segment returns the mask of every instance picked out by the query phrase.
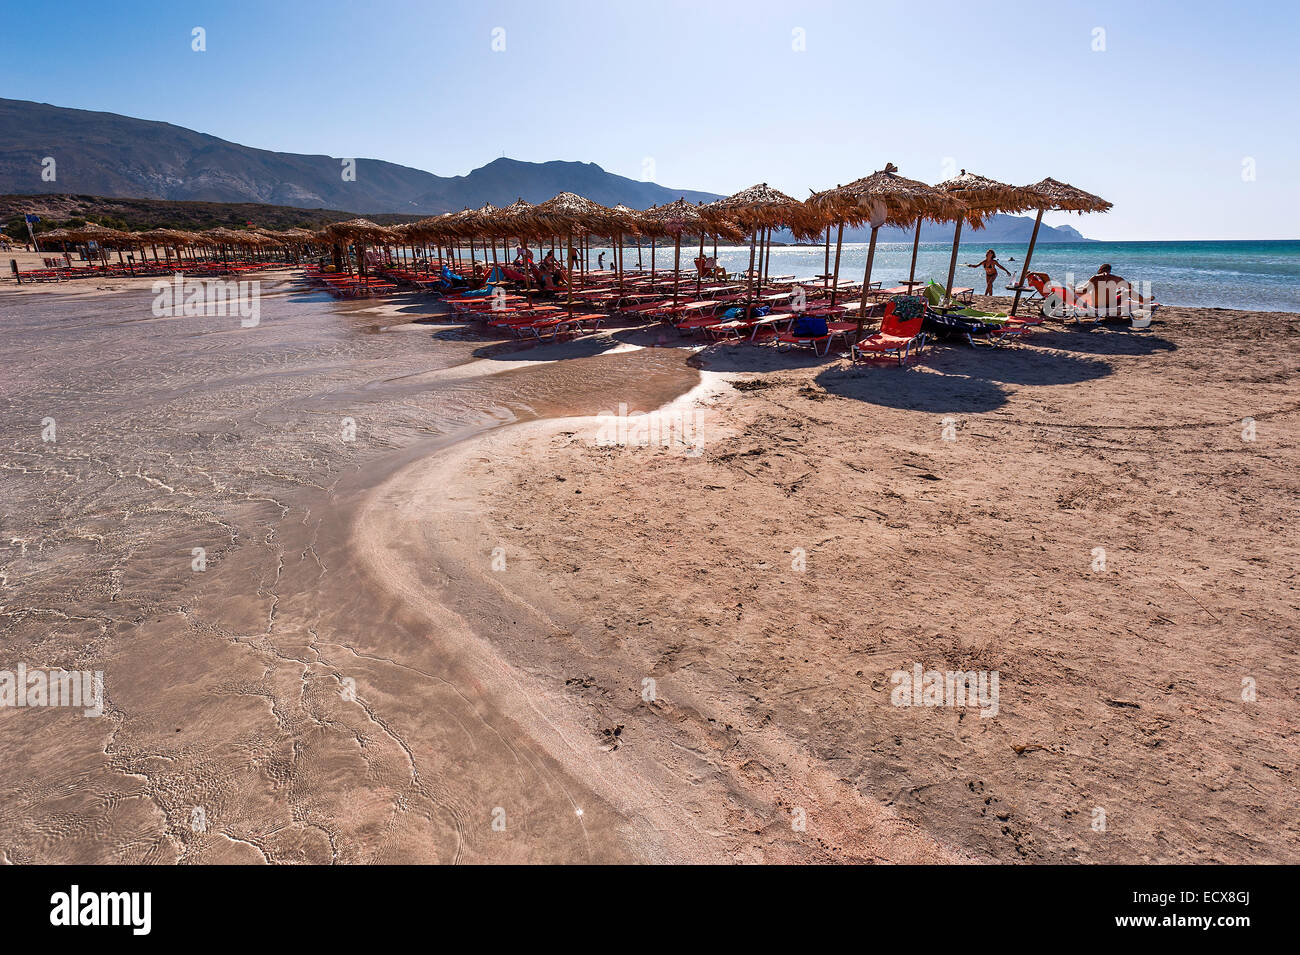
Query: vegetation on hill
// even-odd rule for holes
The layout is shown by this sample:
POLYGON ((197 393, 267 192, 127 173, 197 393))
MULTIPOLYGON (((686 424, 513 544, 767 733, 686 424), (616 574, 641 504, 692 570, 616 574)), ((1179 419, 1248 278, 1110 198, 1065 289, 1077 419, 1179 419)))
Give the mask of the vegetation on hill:
MULTIPOLYGON (((314 210, 264 204, 109 198, 83 195, 2 195, 0 199, 0 230, 19 241, 27 236, 24 214, 35 214, 42 220, 34 227, 37 234, 66 226, 79 226, 89 222, 126 231, 165 228, 199 231, 219 227, 242 229, 251 223, 259 227, 279 230, 290 228, 318 229, 331 222, 354 218, 358 213, 324 209, 314 210)), ((366 217, 383 224, 411 221, 420 217, 411 215, 377 214, 366 217)))

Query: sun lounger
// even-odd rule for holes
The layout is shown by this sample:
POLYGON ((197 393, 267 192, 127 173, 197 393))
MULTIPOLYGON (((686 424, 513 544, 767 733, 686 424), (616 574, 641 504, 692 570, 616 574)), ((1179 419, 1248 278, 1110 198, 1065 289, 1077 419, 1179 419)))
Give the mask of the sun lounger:
POLYGON ((890 301, 885 308, 880 331, 851 346, 852 361, 886 358, 896 358, 900 366, 905 366, 908 356, 919 352, 926 344, 926 337, 922 330, 924 315, 924 305, 921 314, 909 319, 901 319, 894 313, 898 303, 890 301))

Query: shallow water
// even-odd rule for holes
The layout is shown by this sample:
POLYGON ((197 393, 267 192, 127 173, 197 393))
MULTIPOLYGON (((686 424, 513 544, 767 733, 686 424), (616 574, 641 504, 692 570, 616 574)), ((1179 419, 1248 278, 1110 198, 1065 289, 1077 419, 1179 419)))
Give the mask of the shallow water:
POLYGON ((365 570, 356 531, 379 486, 403 467, 482 430, 539 416, 600 413, 617 400, 645 411, 691 389, 701 378, 684 349, 630 347, 612 335, 538 350, 503 347, 453 327, 410 323, 434 307, 414 297, 376 305, 344 303, 267 279, 258 327, 242 328, 238 317, 154 318, 151 293, 0 295, 0 489, 4 502, 4 548, 0 548, 0 667, 103 668, 108 717, 98 721, 27 709, 0 722, 0 740, 9 755, 0 833, 10 861, 254 860, 521 859, 525 852, 579 860, 604 859, 610 841, 586 838, 611 818, 593 796, 576 823, 569 800, 580 786, 554 786, 562 772, 531 747, 491 698, 467 699, 459 660, 465 635, 420 617, 365 570), (519 812, 553 820, 561 841, 479 845, 466 819, 484 817, 507 779, 519 812), (233 842, 195 836, 187 812, 141 820, 134 811, 197 804, 233 842), (362 709, 339 700, 343 677, 356 680, 362 709), (151 802, 126 800, 143 789, 151 802))

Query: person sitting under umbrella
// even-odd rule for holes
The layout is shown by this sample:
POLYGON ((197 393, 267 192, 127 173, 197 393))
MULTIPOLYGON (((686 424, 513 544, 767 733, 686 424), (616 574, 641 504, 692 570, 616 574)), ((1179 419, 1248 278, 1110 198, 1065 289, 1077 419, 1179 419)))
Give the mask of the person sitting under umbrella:
POLYGON ((997 275, 997 269, 1002 269, 1010 278, 1011 274, 996 258, 996 252, 990 248, 981 262, 972 264, 967 263, 965 267, 976 268, 983 267, 986 278, 986 296, 993 296, 993 285, 997 275))
POLYGON ((562 286, 567 280, 563 267, 561 266, 552 248, 542 260, 540 271, 544 288, 551 290, 562 286))

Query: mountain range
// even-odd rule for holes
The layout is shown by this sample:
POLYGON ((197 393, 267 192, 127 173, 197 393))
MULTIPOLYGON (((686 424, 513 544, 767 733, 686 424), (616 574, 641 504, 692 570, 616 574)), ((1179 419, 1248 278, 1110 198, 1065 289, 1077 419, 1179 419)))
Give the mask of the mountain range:
MULTIPOLYGON (((249 147, 167 123, 11 99, 0 99, 0 193, 55 194, 218 203, 253 203, 316 210, 350 210, 360 214, 428 215, 491 203, 502 207, 518 198, 538 203, 562 191, 572 191, 605 205, 620 203, 639 209, 681 198, 704 203, 721 197, 714 193, 670 188, 613 174, 592 163, 554 161, 535 163, 501 157, 463 176, 448 177, 376 159, 356 158, 354 179, 344 178, 345 160, 336 157, 277 152, 249 147)), ((976 241, 1025 242, 1033 219, 1001 215, 993 217, 976 241)), ((1078 241, 1083 238, 1071 228, 1043 226, 1038 241, 1078 241)), ((952 225, 934 224, 923 227, 922 241, 952 240, 952 225)), ((886 228, 879 233, 882 241, 911 240, 910 232, 886 228)), ((863 241, 866 230, 846 230, 845 241, 863 241)))

